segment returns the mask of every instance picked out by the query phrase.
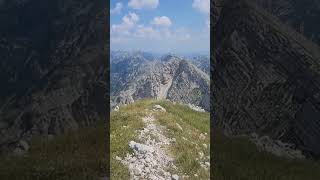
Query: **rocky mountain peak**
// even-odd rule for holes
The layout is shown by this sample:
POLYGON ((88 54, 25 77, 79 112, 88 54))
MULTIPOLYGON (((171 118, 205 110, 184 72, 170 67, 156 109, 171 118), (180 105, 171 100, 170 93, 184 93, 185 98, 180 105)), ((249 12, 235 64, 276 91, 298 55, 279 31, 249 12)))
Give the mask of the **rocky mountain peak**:
POLYGON ((166 62, 173 61, 177 60, 176 61, 182 60, 180 57, 174 54, 166 54, 168 55, 164 55, 161 59, 161 61, 166 62))
MULTIPOLYGON (((111 76, 114 80, 110 81, 119 89, 113 93, 112 100, 112 107, 123 104, 131 103, 138 99, 149 98, 164 99, 168 99, 201 106, 208 110, 207 102, 202 101, 205 95, 209 94, 209 76, 188 61, 176 55, 171 54, 164 56, 160 60, 150 61, 145 61, 138 66, 134 67, 132 65, 128 65, 129 68, 125 72, 118 70, 112 71, 111 76), (134 74, 134 76, 130 75, 134 74)), ((111 64, 111 69, 118 66, 116 64, 111 64)))

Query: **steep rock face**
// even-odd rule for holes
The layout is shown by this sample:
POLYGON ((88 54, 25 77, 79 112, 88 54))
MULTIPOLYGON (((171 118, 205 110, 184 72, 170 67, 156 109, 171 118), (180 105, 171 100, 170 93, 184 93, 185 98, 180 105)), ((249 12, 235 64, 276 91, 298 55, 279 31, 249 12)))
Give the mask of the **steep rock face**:
POLYGON ((190 62, 200 69, 207 74, 210 75, 210 61, 209 56, 205 56, 204 55, 200 56, 195 56, 191 58, 190 62))
POLYGON ((126 86, 130 81, 134 81, 137 75, 142 73, 145 71, 144 68, 144 64, 145 64, 151 61, 154 61, 154 57, 151 55, 144 52, 138 52, 116 51, 112 51, 110 55, 110 68, 111 82, 111 96, 112 96, 120 91, 122 87, 126 86))
POLYGON ((28 140, 35 135, 59 134, 70 128, 75 128, 88 125, 106 117, 107 101, 107 83, 108 79, 107 60, 107 52, 106 3, 98 0, 89 2, 84 0, 77 1, 71 0, 46 1, 30 0, 28 1, 2 1, 0 8, 1 14, 0 19, 4 22, 1 27, 0 50, 2 58, 0 66, 1 77, 0 82, 4 85, 0 94, 0 147, 2 151, 13 150, 20 140, 28 140))
POLYGON ((293 143, 307 154, 318 158, 320 154, 320 148, 319 144, 320 136, 320 108, 319 104, 320 72, 320 51, 319 47, 288 27, 284 25, 277 19, 249 1, 245 0, 230 0, 225 2, 215 28, 214 51, 215 57, 214 61, 215 69, 213 76, 213 102, 217 125, 234 134, 249 133, 255 132, 286 142, 293 143))
MULTIPOLYGON (((111 107, 118 105, 131 103, 138 99, 148 98, 167 99, 201 106, 207 110, 209 110, 209 76, 189 62, 174 55, 169 55, 159 60, 147 60, 144 58, 138 56, 134 56, 128 59, 124 60, 127 64, 122 67, 128 67, 124 72, 112 71, 111 76, 115 78, 111 83, 118 84, 122 81, 121 85, 117 85, 117 91, 110 92, 112 93, 111 107)), ((116 69, 117 63, 111 65, 111 69, 116 69)))
POLYGON ((319 22, 320 14, 320 1, 314 0, 305 0, 301 1, 295 0, 254 0, 257 4, 265 9, 270 13, 282 20, 282 22, 286 23, 292 27, 297 31, 303 34, 314 42, 320 45, 320 34, 319 36, 320 28, 319 22))
POLYGON ((191 64, 186 61, 181 61, 173 77, 172 84, 167 94, 167 98, 174 101, 179 101, 185 103, 191 103, 195 105, 198 105, 202 107, 207 110, 211 109, 208 101, 209 97, 209 77, 204 72, 200 71, 191 64))

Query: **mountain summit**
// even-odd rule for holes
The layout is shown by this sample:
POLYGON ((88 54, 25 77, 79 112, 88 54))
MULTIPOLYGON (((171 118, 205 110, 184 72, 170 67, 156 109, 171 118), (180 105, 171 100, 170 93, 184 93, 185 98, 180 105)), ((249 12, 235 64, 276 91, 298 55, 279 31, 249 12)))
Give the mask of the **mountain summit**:
MULTIPOLYGON (((209 76, 189 61, 178 56, 170 54, 163 57, 160 60, 156 59, 147 58, 141 54, 131 54, 131 56, 126 56, 129 54, 124 52, 122 56, 118 55, 117 59, 111 59, 111 104, 112 108, 118 105, 131 103, 138 99, 150 98, 161 99, 167 99, 193 105, 200 106, 209 111, 209 76)), ((113 54, 111 58, 115 57, 113 54)))

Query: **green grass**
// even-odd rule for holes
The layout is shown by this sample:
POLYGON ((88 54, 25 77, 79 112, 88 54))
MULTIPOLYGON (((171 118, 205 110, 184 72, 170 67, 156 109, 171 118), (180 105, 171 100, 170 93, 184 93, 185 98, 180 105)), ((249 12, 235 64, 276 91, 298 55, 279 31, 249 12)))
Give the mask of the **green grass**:
POLYGON ((128 168, 126 167, 114 158, 117 156, 121 157, 125 157, 127 153, 132 153, 128 145, 131 140, 137 141, 136 137, 137 135, 135 131, 140 129, 144 127, 144 123, 143 123, 141 118, 147 115, 144 109, 149 105, 151 101, 145 100, 144 101, 140 101, 130 105, 124 106, 126 107, 121 107, 119 111, 111 113, 110 130, 111 134, 110 135, 110 149, 111 157, 110 155, 111 166, 110 170, 111 174, 111 180, 120 180, 129 179, 129 175, 128 168))
POLYGON ((49 141, 47 139, 39 138, 34 139, 31 143, 31 147, 28 153, 23 156, 11 156, 1 157, 0 166, 0 179, 7 180, 68 180, 72 179, 83 180, 91 180, 98 179, 107 175, 108 170, 107 153, 107 147, 106 130, 103 122, 99 122, 95 127, 85 127, 78 130, 66 132, 65 134, 56 137, 49 141))
POLYGON ((212 148, 211 156, 213 159, 213 177, 217 180, 320 180, 320 166, 317 162, 313 162, 306 160, 295 160, 278 157, 271 154, 271 153, 259 151, 254 144, 244 137, 231 138, 225 137, 218 129, 214 134, 214 144, 212 148))
POLYGON ((199 152, 203 152, 203 157, 202 162, 209 162, 208 158, 210 151, 210 139, 209 134, 210 124, 209 120, 210 118, 210 114, 206 112, 197 112, 192 110, 185 105, 175 104, 165 101, 161 101, 156 103, 164 107, 167 111, 167 113, 162 113, 155 118, 158 119, 160 124, 167 127, 167 135, 171 138, 175 138, 176 142, 170 149, 172 153, 176 159, 176 166, 181 169, 179 175, 188 175, 190 179, 209 179, 209 169, 205 169, 200 166, 198 158, 200 158, 199 152), (201 133, 203 134, 207 134, 205 139, 200 139, 199 137, 201 133), (179 124, 182 128, 182 130, 178 128, 179 124), (197 173, 197 177, 193 176, 197 173), (205 143, 207 147, 203 146, 205 143))
POLYGON ((142 117, 146 116, 152 110, 154 105, 158 104, 164 107, 167 111, 166 113, 158 112, 154 114, 157 123, 166 127, 167 131, 165 132, 168 137, 172 138, 176 138, 176 142, 169 147, 169 152, 175 159, 175 163, 179 171, 169 170, 173 173, 178 173, 180 176, 185 175, 189 175, 191 179, 208 179, 209 175, 209 171, 201 167, 196 159, 200 150, 204 152, 204 157, 209 156, 209 146, 206 148, 201 144, 209 144, 209 136, 204 140, 200 140, 199 137, 200 133, 205 133, 209 134, 209 113, 201 113, 193 111, 187 106, 177 104, 175 105, 167 101, 147 100, 141 100, 143 101, 138 101, 133 104, 126 106, 120 108, 120 111, 111 113, 111 179, 119 180, 122 179, 128 179, 129 175, 127 167, 126 167, 116 160, 114 156, 125 157, 126 154, 131 152, 128 146, 129 141, 133 140, 137 141, 137 134, 135 131, 144 127, 144 123, 142 121, 142 117), (181 131, 176 124, 177 122, 185 131, 181 131), (198 174, 198 177, 194 177, 193 174, 198 174), (187 141, 182 138, 185 137, 187 141), (197 144, 197 149, 195 145, 195 144, 197 144))

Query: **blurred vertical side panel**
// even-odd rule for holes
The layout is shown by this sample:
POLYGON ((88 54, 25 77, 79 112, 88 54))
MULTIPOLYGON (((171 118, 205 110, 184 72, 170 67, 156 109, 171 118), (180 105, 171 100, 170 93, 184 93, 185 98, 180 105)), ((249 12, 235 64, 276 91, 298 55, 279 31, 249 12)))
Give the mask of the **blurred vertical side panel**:
POLYGON ((320 17, 320 2, 311 0, 300 1, 288 0, 220 0, 216 0, 212 16, 215 20, 212 26, 212 46, 213 59, 212 88, 213 92, 212 101, 214 113, 212 147, 211 151, 213 174, 214 179, 275 179, 279 180, 296 179, 308 179, 313 180, 320 179, 319 163, 320 151, 320 100, 319 96, 320 84, 320 44, 319 37, 320 27, 318 22, 320 17))
POLYGON ((1 85, 0 96, 0 179, 92 179, 107 178, 109 171, 108 149, 109 137, 108 129, 109 103, 108 84, 109 80, 108 67, 108 55, 109 51, 108 41, 109 27, 108 9, 109 3, 103 0, 58 0, 54 1, 44 0, 8 1, 0 1, 0 19, 1 23, 0 32, 0 81, 1 85))

